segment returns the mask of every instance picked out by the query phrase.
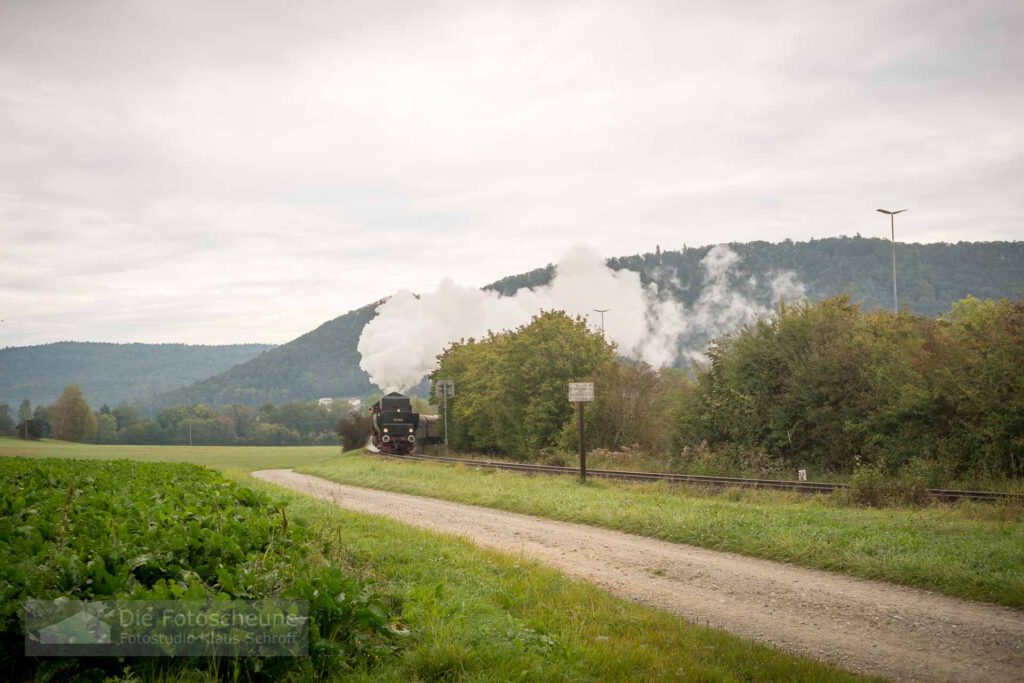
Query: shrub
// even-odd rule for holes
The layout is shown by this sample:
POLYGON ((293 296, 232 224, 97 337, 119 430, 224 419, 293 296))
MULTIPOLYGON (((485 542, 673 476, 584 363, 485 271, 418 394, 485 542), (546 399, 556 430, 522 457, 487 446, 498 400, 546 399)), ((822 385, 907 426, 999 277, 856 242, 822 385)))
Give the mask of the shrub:
POLYGON ((335 431, 345 450, 350 450, 364 446, 369 438, 372 428, 372 418, 368 413, 352 411, 348 416, 338 420, 335 426, 335 431))

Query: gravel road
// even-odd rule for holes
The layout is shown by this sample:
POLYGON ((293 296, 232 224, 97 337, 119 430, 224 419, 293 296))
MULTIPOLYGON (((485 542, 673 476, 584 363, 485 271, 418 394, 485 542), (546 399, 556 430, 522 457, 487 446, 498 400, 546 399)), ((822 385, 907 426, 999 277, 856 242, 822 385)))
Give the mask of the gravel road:
POLYGON ((252 476, 332 502, 345 509, 387 517, 418 527, 461 536, 479 545, 531 557, 620 596, 677 613, 689 621, 707 625, 861 673, 905 681, 1024 681, 1024 611, 955 599, 930 592, 637 536, 610 530, 428 498, 343 485, 288 470, 262 470, 252 476))

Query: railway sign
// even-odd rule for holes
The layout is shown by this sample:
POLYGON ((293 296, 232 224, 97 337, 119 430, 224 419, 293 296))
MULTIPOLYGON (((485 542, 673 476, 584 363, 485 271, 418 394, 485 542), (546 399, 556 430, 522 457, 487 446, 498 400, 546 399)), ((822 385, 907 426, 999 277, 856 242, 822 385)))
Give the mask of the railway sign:
POLYGON ((569 383, 568 388, 568 400, 575 403, 590 402, 594 401, 594 382, 583 382, 581 383, 569 383))
POLYGON ((579 445, 580 478, 581 482, 586 482, 586 457, 584 415, 584 403, 594 401, 594 382, 579 382, 577 383, 569 383, 568 388, 568 398, 570 402, 576 403, 578 411, 579 445))

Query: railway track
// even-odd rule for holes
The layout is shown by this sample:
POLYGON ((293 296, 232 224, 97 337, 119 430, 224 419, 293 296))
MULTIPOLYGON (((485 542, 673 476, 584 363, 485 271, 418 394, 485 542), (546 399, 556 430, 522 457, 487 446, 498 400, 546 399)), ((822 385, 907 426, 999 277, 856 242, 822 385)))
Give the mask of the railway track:
MULTIPOLYGON (((646 482, 666 481, 672 483, 688 484, 719 488, 731 487, 756 488, 791 491, 808 494, 830 493, 850 487, 846 484, 822 482, 801 482, 797 481, 713 476, 597 469, 587 468, 587 476, 629 481, 646 482)), ((506 470, 531 474, 578 475, 579 469, 568 467, 469 459, 416 454, 402 455, 382 454, 374 450, 370 452, 400 459, 460 464, 465 466, 506 470)), ((968 500, 985 501, 1013 500, 1024 501, 1024 494, 1019 493, 984 491, 970 491, 943 489, 928 489, 927 493, 935 499, 946 501, 968 500)))

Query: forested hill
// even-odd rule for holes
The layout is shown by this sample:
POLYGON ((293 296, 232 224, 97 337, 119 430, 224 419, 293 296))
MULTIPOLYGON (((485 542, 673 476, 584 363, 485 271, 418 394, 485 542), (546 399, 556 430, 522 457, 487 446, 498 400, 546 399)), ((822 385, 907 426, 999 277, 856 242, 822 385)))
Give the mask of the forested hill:
MULTIPOLYGON (((267 400, 278 402, 367 394, 372 388, 365 373, 358 367, 359 357, 356 348, 363 326, 374 316, 375 303, 346 314, 247 363, 186 388, 160 396, 149 407, 195 402, 258 404, 267 400)), ((768 274, 791 269, 813 301, 846 292, 869 309, 891 307, 891 245, 887 240, 839 237, 807 242, 754 242, 729 245, 742 257, 740 264, 745 275, 755 275, 762 284, 761 303, 769 304, 768 274)), ((914 312, 934 316, 947 311, 952 303, 970 294, 980 298, 1016 297, 1024 293, 1024 241, 944 244, 897 244, 897 262, 900 303, 914 312)), ((645 282, 657 282, 660 288, 688 304, 693 304, 704 287, 704 271, 700 264, 710 247, 702 247, 608 259, 611 268, 639 271, 645 282)), ((488 287, 508 295, 521 288, 542 285, 550 280, 554 268, 550 266, 495 282, 488 287)))
MULTIPOLYGON (((970 295, 980 298, 1012 298, 1024 293, 1024 242, 961 242, 954 244, 897 244, 897 280, 899 304, 915 313, 935 317, 947 311, 952 303, 970 295)), ((892 307, 892 249, 889 240, 854 237, 839 237, 803 242, 786 241, 779 243, 758 242, 736 243, 728 245, 741 256, 740 267, 746 273, 757 275, 763 282, 765 274, 780 271, 793 271, 804 286, 809 299, 818 300, 846 293, 868 310, 892 307)), ((704 273, 700 263, 711 247, 685 248, 681 250, 611 258, 608 262, 611 268, 638 271, 644 283, 655 282, 660 288, 689 305, 694 303, 703 289, 704 273)), ((523 287, 536 287, 550 281, 555 269, 551 265, 524 274, 507 277, 487 287, 508 295, 523 287)))
POLYGON ((211 346, 175 344, 124 344, 77 342, 58 342, 44 345, 0 348, 0 404, 9 403, 15 411, 22 400, 28 399, 34 404, 52 403, 62 392, 66 385, 79 384, 88 400, 96 409, 105 404, 112 406, 125 402, 137 402, 155 393, 186 385, 252 359, 273 346, 262 344, 211 346))
POLYGON ((171 405, 206 403, 217 405, 237 403, 254 406, 267 401, 278 403, 316 399, 322 397, 363 396, 372 389, 366 374, 359 367, 359 357, 356 347, 363 328, 374 315, 377 302, 345 314, 288 343, 266 352, 246 363, 178 390, 162 394, 147 402, 144 407, 154 409, 171 405))

